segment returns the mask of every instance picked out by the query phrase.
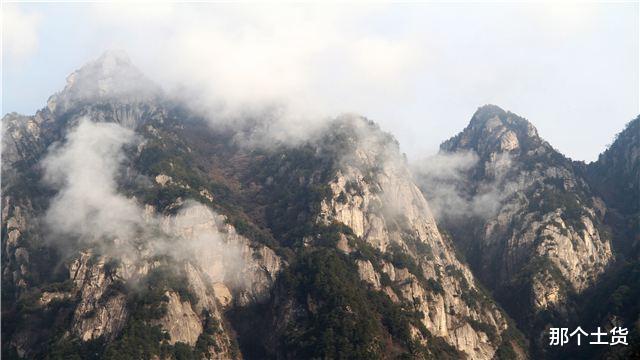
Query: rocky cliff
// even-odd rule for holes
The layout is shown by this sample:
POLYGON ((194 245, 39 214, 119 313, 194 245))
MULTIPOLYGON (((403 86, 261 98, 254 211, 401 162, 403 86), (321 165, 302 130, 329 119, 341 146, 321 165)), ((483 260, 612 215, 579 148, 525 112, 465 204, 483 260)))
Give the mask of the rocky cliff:
MULTIPOLYGON (((398 144, 374 125, 362 119, 346 119, 341 123, 333 125, 332 131, 345 134, 347 144, 334 179, 330 183, 331 197, 322 201, 320 217, 324 223, 338 222, 348 226, 356 237, 381 254, 381 258, 362 259, 357 262, 359 273, 362 279, 383 292, 397 303, 412 303, 412 307, 421 314, 420 320, 432 336, 440 336, 457 349, 475 359, 492 358, 501 341, 501 335, 509 326, 504 316, 477 286, 469 269, 459 261, 449 240, 441 235, 427 203, 420 191, 413 181, 405 160, 398 149, 398 144)), ((352 248, 348 243, 343 250, 347 252, 357 251, 357 241, 352 248)), ((427 341, 423 334, 422 341, 427 341)))
POLYGON ((276 282, 273 298, 260 312, 266 314, 245 336, 255 340, 240 346, 247 348, 258 348, 275 357, 293 358, 354 356, 359 357, 393 357, 404 353, 416 357, 492 358, 508 354, 515 359, 527 357, 523 338, 504 314, 477 284, 469 269, 458 260, 450 240, 440 234, 426 201, 414 182, 396 141, 370 121, 356 116, 343 116, 329 123, 324 130, 306 142, 267 160, 269 170, 263 190, 281 201, 266 206, 267 221, 280 243, 297 250, 290 265, 276 282), (273 328, 274 332, 266 333, 254 330, 262 327, 273 328), (314 343, 317 338, 327 339, 319 344, 314 343), (289 222, 281 228, 282 221, 289 222))

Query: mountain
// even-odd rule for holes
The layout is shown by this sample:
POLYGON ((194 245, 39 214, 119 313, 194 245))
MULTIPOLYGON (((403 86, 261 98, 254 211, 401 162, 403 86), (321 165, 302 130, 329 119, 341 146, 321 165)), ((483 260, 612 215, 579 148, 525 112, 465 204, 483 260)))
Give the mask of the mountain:
MULTIPOLYGON (((111 359, 172 358, 439 358, 528 358, 525 338, 457 255, 448 233, 441 231, 396 142, 372 122, 360 116, 343 116, 330 121, 302 142, 272 141, 268 146, 247 144, 243 139, 261 136, 270 119, 252 119, 220 127, 213 116, 204 116, 166 95, 120 53, 108 53, 71 74, 64 89, 50 98, 46 107, 31 116, 8 114, 2 120, 2 349, 6 358, 104 358, 111 359)), ((598 237, 596 215, 588 213, 578 223, 587 225, 598 262, 588 279, 564 279, 578 288, 598 274, 610 258, 607 242, 598 237)), ((562 211, 555 211, 548 219, 562 220, 562 211)))
POLYGON ((640 226, 640 166, 640 119, 638 117, 628 123, 623 131, 617 135, 615 140, 609 148, 600 155, 597 161, 589 164, 584 171, 594 191, 605 200, 609 208, 607 215, 607 220, 611 225, 613 229, 617 231, 616 235, 618 239, 617 244, 623 253, 639 255, 640 231, 636 231, 640 226), (620 230, 628 230, 621 233, 620 230))
POLYGON ((624 348, 604 349, 573 349, 576 358, 598 358, 627 359, 640 357, 640 288, 640 117, 635 117, 616 138, 610 147, 599 156, 598 160, 587 165, 579 165, 596 193, 606 201, 608 210, 604 220, 612 231, 617 260, 598 282, 583 296, 575 323, 590 324, 608 329, 617 326, 629 328, 629 346, 624 348))
POLYGON ((429 201, 437 204, 443 202, 455 205, 442 212, 439 223, 452 234, 453 239, 477 275, 532 341, 535 357, 543 357, 547 340, 543 333, 547 327, 565 323, 575 316, 575 306, 582 293, 596 282, 614 260, 611 231, 604 220, 607 209, 604 201, 593 190, 583 172, 539 136, 534 126, 527 120, 493 105, 487 105, 478 109, 465 129, 441 145, 439 155, 430 162, 448 164, 446 168, 430 166, 419 167, 416 176, 429 201))

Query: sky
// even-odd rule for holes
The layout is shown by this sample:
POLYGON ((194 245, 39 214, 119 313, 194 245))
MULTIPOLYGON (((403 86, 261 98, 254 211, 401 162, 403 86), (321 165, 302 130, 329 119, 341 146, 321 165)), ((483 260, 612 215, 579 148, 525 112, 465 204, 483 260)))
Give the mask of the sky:
POLYGON ((383 129, 394 134, 411 160, 435 154, 440 143, 464 129, 477 107, 491 103, 529 119, 538 129, 541 136, 564 154, 576 160, 594 161, 629 120, 639 114, 639 7, 637 2, 581 3, 558 1, 554 2, 370 3, 289 4, 175 3, 4 3, 2 11, 2 113, 16 112, 30 114, 45 106, 47 98, 64 87, 66 75, 110 49, 124 50, 141 70, 167 90, 197 89, 200 103, 222 104, 230 113, 274 103, 285 106, 289 117, 303 121, 349 113, 359 113, 379 123, 383 129))

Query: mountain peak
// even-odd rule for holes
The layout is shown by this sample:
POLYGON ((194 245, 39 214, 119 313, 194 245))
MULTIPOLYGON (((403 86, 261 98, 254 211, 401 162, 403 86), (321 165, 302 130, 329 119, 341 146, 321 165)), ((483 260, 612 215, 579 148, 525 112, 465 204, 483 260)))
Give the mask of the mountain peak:
POLYGON ((160 88, 143 74, 131 61, 125 51, 111 50, 104 53, 96 59, 87 63, 79 69, 70 74, 67 78, 67 83, 64 89, 49 99, 48 106, 51 111, 62 108, 67 109, 71 104, 92 101, 114 101, 129 103, 147 100, 160 93, 160 88))
MULTIPOLYGON (((133 64, 125 51, 119 50, 109 50, 104 52, 101 56, 94 60, 89 62, 73 73, 68 77, 74 77, 73 74, 81 74, 86 76, 89 74, 100 77, 98 80, 110 78, 118 77, 125 73, 141 73, 133 64)), ((68 78, 68 80, 74 81, 73 80, 68 78)))
POLYGON ((123 63, 131 64, 131 61, 126 51, 117 49, 111 49, 106 51, 94 62, 106 63, 115 61, 123 63))
POLYGON ((533 144, 537 144, 542 141, 539 137, 536 128, 527 120, 513 113, 504 110, 496 105, 488 104, 478 108, 472 117, 469 124, 461 133, 446 141, 441 145, 441 149, 445 151, 473 150, 482 156, 498 152, 519 152, 523 146, 529 147, 533 144))
POLYGON ((493 104, 486 104, 479 107, 474 114, 474 119, 476 116, 483 115, 502 115, 507 113, 505 110, 498 106, 493 104))
POLYGON ((472 117, 469 125, 474 128, 485 128, 489 131, 495 131, 504 128, 512 131, 519 132, 526 136, 536 138, 538 137, 537 129, 527 120, 509 111, 504 110, 498 106, 490 104, 486 104, 478 108, 472 117))

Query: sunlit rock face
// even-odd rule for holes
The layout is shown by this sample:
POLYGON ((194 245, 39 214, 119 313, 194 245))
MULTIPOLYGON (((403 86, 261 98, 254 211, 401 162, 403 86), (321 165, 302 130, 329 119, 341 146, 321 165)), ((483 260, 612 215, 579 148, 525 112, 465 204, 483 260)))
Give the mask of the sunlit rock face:
POLYGON ((330 184, 332 196, 322 202, 320 220, 329 223, 335 221, 348 225, 356 235, 383 254, 404 253, 416 262, 415 268, 399 267, 388 260, 374 261, 375 266, 368 260, 358 262, 358 270, 361 278, 375 289, 383 288, 385 293, 396 302, 410 301, 423 315, 421 321, 431 334, 442 337, 453 346, 471 358, 488 359, 493 357, 500 343, 500 335, 509 327, 503 315, 475 285, 475 280, 469 269, 458 260, 449 239, 443 237, 439 231, 428 204, 412 177, 395 141, 372 124, 363 119, 344 119, 331 130, 348 133, 349 151, 344 152, 334 179, 330 184), (490 333, 479 331, 474 328, 479 322, 491 329, 490 333), (386 283, 380 281, 381 275, 390 280, 386 283))
MULTIPOLYGON (((64 89, 50 98, 47 106, 32 116, 9 114, 2 119, 2 231, 2 281, 8 291, 3 291, 3 310, 13 307, 19 324, 8 333, 3 332, 3 350, 7 344, 19 355, 27 358, 51 353, 56 344, 100 342, 106 345, 121 341, 123 334, 135 331, 132 327, 144 323, 148 332, 155 326, 165 339, 158 338, 157 347, 165 340, 170 346, 181 342, 197 349, 203 357, 221 359, 238 357, 237 344, 222 313, 230 306, 244 306, 266 300, 283 260, 269 248, 237 233, 224 217, 210 207, 213 197, 210 189, 199 186, 199 199, 169 195, 166 212, 157 210, 157 198, 150 196, 142 200, 139 193, 153 184, 143 173, 150 170, 135 161, 148 144, 139 130, 148 123, 161 127, 171 107, 158 88, 133 66, 125 54, 109 52, 71 74, 64 89), (43 160, 57 149, 62 151, 82 121, 114 123, 133 132, 140 142, 119 156, 116 182, 129 190, 118 190, 134 204, 136 232, 124 231, 125 237, 84 240, 85 230, 71 231, 66 236, 55 229, 57 224, 44 221, 49 205, 60 189, 43 181, 43 160), (16 313, 14 307, 32 301, 33 313, 16 313), (209 207, 195 200, 209 201, 209 207)), ((170 175, 154 174, 158 187, 179 186, 185 190, 197 185, 183 179, 177 186, 170 175)), ((107 198, 104 207, 97 211, 110 212, 107 198)), ((68 180, 59 186, 71 186, 68 180)))

